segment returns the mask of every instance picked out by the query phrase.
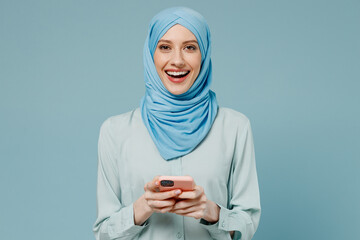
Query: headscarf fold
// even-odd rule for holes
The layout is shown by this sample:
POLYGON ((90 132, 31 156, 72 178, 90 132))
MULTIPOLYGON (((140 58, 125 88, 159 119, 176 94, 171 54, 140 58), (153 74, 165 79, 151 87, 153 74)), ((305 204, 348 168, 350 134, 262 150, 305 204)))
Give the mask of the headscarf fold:
POLYGON ((146 87, 145 95, 142 99, 140 105, 142 118, 145 125, 160 154, 165 160, 169 160, 180 157, 189 153, 197 147, 206 136, 211 128, 217 113, 218 107, 215 93, 209 89, 212 77, 212 68, 210 55, 211 51, 211 44, 209 28, 204 18, 198 13, 192 9, 181 7, 177 7, 164 10, 155 16, 150 22, 148 35, 145 42, 143 55, 144 67, 144 76, 146 87), (165 88, 156 70, 154 63, 153 57, 158 42, 165 33, 175 24, 179 24, 185 27, 195 35, 201 52, 201 69, 197 78, 188 91, 179 95, 174 95, 165 88))

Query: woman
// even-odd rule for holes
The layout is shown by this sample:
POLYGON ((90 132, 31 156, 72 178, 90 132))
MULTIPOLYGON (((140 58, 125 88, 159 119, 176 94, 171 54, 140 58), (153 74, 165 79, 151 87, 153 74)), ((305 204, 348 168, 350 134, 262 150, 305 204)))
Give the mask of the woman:
POLYGON ((152 19, 144 48, 144 55, 146 94, 141 103, 141 107, 131 112, 109 118, 103 124, 100 131, 99 144, 98 183, 97 190, 98 216, 94 226, 96 239, 216 239, 251 239, 257 228, 260 216, 260 204, 252 136, 249 121, 244 115, 233 110, 218 107, 215 95, 209 88, 212 76, 210 53, 211 42, 208 25, 200 14, 188 8, 171 8, 161 12, 152 19), (158 175, 191 175, 197 184, 193 191, 182 191, 178 189, 159 193, 158 175))

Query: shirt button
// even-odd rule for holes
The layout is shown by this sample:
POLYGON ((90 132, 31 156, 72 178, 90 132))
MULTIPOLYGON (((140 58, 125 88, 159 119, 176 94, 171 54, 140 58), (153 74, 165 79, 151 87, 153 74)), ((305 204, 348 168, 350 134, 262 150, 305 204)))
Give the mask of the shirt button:
POLYGON ((222 222, 222 227, 225 227, 225 221, 222 222))
POLYGON ((176 235, 176 236, 179 240, 182 236, 182 233, 178 232, 176 235))

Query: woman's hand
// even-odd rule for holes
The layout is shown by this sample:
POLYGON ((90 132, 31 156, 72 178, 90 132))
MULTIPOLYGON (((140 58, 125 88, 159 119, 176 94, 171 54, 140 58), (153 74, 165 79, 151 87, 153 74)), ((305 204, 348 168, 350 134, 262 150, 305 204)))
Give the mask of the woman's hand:
POLYGON ((203 218, 205 220, 211 223, 216 223, 219 219, 220 207, 215 203, 207 198, 202 187, 196 185, 193 191, 185 191, 177 197, 177 201, 170 212, 180 215, 190 217, 197 219, 203 218))
POLYGON ((178 197, 182 192, 180 189, 170 190, 172 191, 159 192, 159 184, 160 184, 158 179, 159 175, 152 180, 152 181, 147 183, 144 187, 145 193, 144 192, 144 197, 147 202, 147 204, 151 209, 154 213, 155 212, 165 213, 171 210, 176 202, 174 198, 178 197))
POLYGON ((183 192, 179 189, 163 192, 159 192, 159 186, 158 175, 153 180, 147 183, 144 187, 145 192, 139 199, 134 202, 134 221, 136 225, 140 225, 144 223, 154 212, 165 213, 170 211, 173 207, 176 202, 174 198, 176 198, 183 192))

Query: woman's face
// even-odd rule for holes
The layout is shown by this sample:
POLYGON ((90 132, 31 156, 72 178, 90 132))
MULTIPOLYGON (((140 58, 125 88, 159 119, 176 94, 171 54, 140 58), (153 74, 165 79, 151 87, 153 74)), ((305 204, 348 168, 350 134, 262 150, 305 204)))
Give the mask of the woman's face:
POLYGON ((195 81, 200 71, 201 65, 201 53, 195 36, 191 31, 181 25, 177 24, 168 30, 158 42, 154 55, 154 62, 157 72, 161 79, 166 89, 174 95, 179 95, 188 91, 195 81))

